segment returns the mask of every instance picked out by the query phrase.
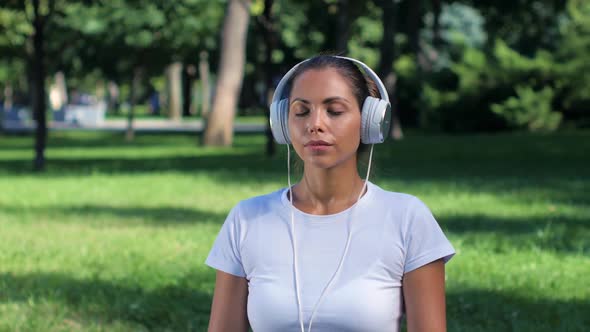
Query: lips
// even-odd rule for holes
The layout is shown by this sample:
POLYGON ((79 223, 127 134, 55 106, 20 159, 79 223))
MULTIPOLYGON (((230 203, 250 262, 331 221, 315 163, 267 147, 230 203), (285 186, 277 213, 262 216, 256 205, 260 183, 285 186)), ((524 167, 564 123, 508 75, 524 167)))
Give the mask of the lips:
POLYGON ((304 146, 309 147, 319 147, 325 146, 329 146, 333 145, 325 141, 319 140, 315 140, 307 142, 304 146))

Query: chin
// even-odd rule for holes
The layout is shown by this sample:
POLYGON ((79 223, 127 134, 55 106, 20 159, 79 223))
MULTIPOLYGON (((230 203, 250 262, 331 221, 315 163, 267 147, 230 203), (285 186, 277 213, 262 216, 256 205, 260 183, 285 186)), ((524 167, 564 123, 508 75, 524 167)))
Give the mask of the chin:
POLYGON ((327 156, 319 156, 316 155, 312 156, 308 156, 304 161, 304 165, 310 167, 322 169, 331 169, 345 164, 346 160, 335 160, 327 156))

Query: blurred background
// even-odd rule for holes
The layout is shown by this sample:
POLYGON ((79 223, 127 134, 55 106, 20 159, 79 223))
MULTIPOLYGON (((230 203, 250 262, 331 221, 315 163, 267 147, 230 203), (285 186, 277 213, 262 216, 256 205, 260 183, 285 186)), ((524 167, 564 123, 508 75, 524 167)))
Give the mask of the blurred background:
POLYGON ((155 1, 121 0, 0 0, 0 331, 206 331, 215 273, 202 264, 228 210, 240 200, 286 186, 286 149, 274 143, 268 127, 268 108, 275 86, 286 71, 301 60, 320 53, 345 55, 364 61, 382 78, 393 102, 393 123, 390 141, 377 147, 374 181, 386 189, 411 193, 426 201, 459 252, 447 267, 449 331, 586 331, 590 325, 590 289, 586 276, 590 274, 590 156, 590 1, 580 0, 447 1, 443 0, 201 0, 155 1))

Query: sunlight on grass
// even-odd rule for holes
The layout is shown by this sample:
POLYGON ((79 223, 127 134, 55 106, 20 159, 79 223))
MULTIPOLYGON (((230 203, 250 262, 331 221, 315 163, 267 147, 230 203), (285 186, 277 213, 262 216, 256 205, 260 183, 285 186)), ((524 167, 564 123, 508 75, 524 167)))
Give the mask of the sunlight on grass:
MULTIPOLYGON (((31 137, 0 137, 0 331, 145 331, 149 330, 200 331, 206 330, 215 272, 202 264, 229 209, 242 199, 274 191, 286 185, 285 150, 280 146, 278 157, 264 157, 264 137, 260 135, 238 136, 234 148, 202 148, 195 137, 184 135, 140 135, 130 144, 114 133, 52 133, 48 151, 48 171, 44 174, 30 174, 31 137)), ((550 135, 511 134, 492 136, 417 136, 376 147, 376 174, 373 181, 387 189, 416 195, 427 203, 457 250, 457 255, 447 266, 447 294, 449 331, 583 331, 590 323, 590 287, 583 287, 590 272, 590 199, 582 189, 590 187, 589 155, 580 151, 590 151, 590 132, 576 132, 550 135)))

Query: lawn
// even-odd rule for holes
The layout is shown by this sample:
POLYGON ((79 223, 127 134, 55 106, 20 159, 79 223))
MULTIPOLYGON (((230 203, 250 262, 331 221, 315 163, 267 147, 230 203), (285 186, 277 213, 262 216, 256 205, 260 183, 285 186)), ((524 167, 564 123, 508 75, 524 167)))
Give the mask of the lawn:
MULTIPOLYGON (((29 136, 0 136, 0 331, 206 331, 215 272, 202 264, 228 210, 241 199, 275 190, 286 185, 285 149, 280 147, 278 157, 265 157, 263 135, 237 135, 234 148, 204 148, 197 145, 197 138, 186 135, 139 135, 134 143, 128 143, 116 133, 51 132, 46 174, 31 174, 32 140, 29 136)), ((387 189, 415 194, 428 204, 458 252, 447 266, 447 306, 449 331, 585 331, 590 325, 590 201, 590 131, 550 134, 519 134, 452 136, 409 134, 405 140, 376 146, 374 182, 387 189)))

